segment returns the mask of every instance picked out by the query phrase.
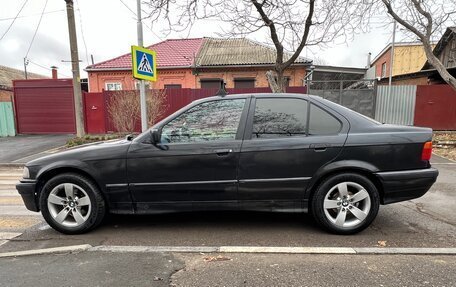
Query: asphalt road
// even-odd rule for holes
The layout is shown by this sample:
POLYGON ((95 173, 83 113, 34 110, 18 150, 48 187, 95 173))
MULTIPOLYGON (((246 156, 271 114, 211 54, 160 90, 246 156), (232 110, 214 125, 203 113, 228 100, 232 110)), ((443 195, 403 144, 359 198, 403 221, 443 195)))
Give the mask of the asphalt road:
POLYGON ((32 256, 0 259, 0 286, 183 286, 187 287, 214 286, 388 286, 456 286, 456 256, 445 256, 349 255, 306 255, 276 254, 190 254, 140 253, 82 252, 77 254, 67 254, 32 256))
POLYGON ((456 215, 454 211, 456 178, 456 164, 437 158, 433 161, 440 161, 434 165, 441 171, 438 181, 426 195, 419 199, 381 207, 377 218, 368 229, 354 236, 341 236, 329 234, 321 230, 314 222, 310 216, 297 214, 230 212, 222 212, 144 216, 110 216, 101 227, 87 234, 74 236, 63 235, 55 231, 43 222, 26 229, 23 234, 0 247, 1 252, 82 244, 101 245, 139 245, 162 246, 244 246, 277 246, 374 247, 384 244, 389 247, 456 247, 456 215))
POLYGON ((35 158, 46 155, 46 151, 65 145, 67 140, 73 137, 75 135, 20 135, 13 137, 0 137, 0 163, 25 163, 35 158))

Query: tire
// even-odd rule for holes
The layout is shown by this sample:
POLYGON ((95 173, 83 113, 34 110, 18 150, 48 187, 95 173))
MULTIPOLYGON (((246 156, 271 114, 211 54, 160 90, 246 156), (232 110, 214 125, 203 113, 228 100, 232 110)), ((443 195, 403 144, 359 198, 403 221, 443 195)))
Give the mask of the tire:
POLYGON ((97 227, 102 221, 106 212, 106 205, 103 197, 98 187, 91 179, 76 173, 63 173, 52 178, 44 185, 40 195, 40 206, 42 214, 47 223, 56 230, 65 234, 80 234, 85 233, 97 227))
POLYGON ((311 211, 314 218, 318 224, 328 231, 332 233, 345 235, 358 233, 368 227, 373 221, 377 215, 380 203, 379 194, 377 188, 369 179, 362 175, 354 173, 341 173, 332 176, 324 180, 316 189, 311 200, 311 211))

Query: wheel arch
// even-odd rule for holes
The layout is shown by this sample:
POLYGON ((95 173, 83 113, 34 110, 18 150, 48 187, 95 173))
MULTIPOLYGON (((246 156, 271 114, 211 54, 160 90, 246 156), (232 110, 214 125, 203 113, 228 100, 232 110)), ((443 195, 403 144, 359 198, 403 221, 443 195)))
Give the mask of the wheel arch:
POLYGON ((346 173, 354 173, 362 175, 369 179, 375 186, 378 190, 380 199, 380 203, 383 204, 384 193, 383 186, 381 182, 375 174, 375 172, 379 172, 378 168, 366 162, 358 161, 340 161, 338 162, 334 162, 321 168, 316 173, 312 178, 306 190, 305 197, 310 202, 311 202, 313 195, 318 187, 322 182, 328 178, 337 174, 346 173))
POLYGON ((68 173, 72 173, 80 175, 85 177, 91 180, 98 188, 101 192, 106 204, 109 209, 109 202, 106 197, 105 191, 100 184, 93 175, 83 169, 79 167, 71 166, 55 166, 57 167, 52 167, 45 170, 41 171, 37 177, 36 194, 39 199, 42 189, 47 182, 54 177, 60 174, 68 173))

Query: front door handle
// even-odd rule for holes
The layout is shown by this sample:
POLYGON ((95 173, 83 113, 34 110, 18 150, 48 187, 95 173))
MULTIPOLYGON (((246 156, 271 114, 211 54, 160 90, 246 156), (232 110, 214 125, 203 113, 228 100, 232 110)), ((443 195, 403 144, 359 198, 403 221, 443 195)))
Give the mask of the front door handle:
POLYGON ((233 152, 232 149, 220 149, 213 151, 219 156, 225 156, 233 152))

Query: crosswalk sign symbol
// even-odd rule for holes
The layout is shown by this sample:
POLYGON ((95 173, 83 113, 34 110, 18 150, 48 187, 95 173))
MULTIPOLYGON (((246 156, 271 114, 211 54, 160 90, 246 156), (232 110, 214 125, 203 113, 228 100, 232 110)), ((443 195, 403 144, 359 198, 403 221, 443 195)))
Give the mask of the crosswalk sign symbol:
POLYGON ((154 51, 150 50, 140 47, 136 46, 132 46, 132 59, 133 77, 138 79, 142 79, 150 81, 156 81, 156 54, 154 51))

